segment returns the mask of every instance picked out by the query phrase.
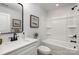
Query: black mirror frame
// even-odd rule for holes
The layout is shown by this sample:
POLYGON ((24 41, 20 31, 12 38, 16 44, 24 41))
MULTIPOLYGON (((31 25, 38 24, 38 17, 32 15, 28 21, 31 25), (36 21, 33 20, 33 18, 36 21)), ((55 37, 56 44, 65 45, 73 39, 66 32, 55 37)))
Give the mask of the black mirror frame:
POLYGON ((22 33, 24 30, 24 24, 23 26, 24 22, 24 9, 23 4, 19 3, 17 4, 21 5, 22 9, 22 33))

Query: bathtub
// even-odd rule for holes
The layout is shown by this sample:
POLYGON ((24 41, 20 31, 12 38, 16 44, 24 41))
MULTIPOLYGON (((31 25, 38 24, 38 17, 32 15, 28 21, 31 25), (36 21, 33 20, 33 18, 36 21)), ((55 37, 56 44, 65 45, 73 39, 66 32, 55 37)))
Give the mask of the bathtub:
POLYGON ((71 55, 78 54, 79 54, 78 50, 78 46, 76 45, 75 44, 76 48, 74 48, 74 44, 73 44, 69 42, 62 41, 51 39, 47 39, 42 41, 42 45, 48 46, 52 51, 52 54, 59 55, 69 55, 73 54, 71 55))

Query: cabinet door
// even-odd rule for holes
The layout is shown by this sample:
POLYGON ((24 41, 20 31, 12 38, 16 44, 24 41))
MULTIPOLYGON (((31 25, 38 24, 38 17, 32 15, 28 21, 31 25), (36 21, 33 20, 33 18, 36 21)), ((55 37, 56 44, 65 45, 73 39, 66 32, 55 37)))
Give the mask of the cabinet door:
POLYGON ((38 42, 34 43, 33 43, 27 46, 22 47, 11 52, 4 54, 7 55, 26 55, 35 54, 33 55, 37 54, 37 50, 38 42))
POLYGON ((34 47, 30 47, 29 49, 24 50, 17 54, 22 55, 36 55, 37 53, 37 47, 36 46, 32 46, 34 47))

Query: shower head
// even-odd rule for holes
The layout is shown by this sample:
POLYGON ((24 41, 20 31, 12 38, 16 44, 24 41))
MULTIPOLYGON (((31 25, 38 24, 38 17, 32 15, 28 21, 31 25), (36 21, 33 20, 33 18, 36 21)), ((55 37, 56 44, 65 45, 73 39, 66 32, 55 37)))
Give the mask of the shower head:
POLYGON ((76 4, 75 6, 70 9, 74 10, 77 6, 76 4))

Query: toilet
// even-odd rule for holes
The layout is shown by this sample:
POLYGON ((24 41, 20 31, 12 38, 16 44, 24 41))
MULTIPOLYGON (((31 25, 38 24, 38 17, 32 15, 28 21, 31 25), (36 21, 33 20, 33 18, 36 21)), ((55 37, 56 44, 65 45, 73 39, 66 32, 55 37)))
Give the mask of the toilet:
POLYGON ((46 46, 39 46, 37 50, 38 51, 38 55, 51 55, 51 49, 46 46))

